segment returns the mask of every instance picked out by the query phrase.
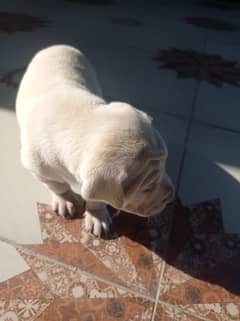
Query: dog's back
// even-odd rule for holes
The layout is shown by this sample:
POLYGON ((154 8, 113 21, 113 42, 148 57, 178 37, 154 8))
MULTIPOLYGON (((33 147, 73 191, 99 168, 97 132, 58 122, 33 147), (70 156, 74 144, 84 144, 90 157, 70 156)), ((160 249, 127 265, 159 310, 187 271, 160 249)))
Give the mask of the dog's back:
POLYGON ((94 71, 87 59, 82 53, 73 47, 62 45, 57 45, 42 50, 36 54, 30 63, 24 75, 19 88, 16 103, 16 111, 21 135, 21 157, 24 167, 29 169, 33 167, 41 166, 35 163, 50 163, 54 157, 59 158, 58 152, 65 146, 65 151, 69 145, 69 141, 73 142, 75 138, 82 137, 85 130, 84 125, 90 123, 88 120, 92 117, 91 109, 94 109, 96 105, 103 103, 101 96, 101 90, 94 71))
POLYGON ((42 50, 36 54, 30 63, 22 80, 20 85, 16 102, 16 110, 17 116, 20 126, 27 119, 31 109, 35 106, 39 106, 39 102, 54 97, 54 93, 57 92, 57 96, 60 100, 61 94, 67 94, 68 89, 72 91, 76 88, 78 93, 80 88, 84 89, 83 93, 85 94, 89 93, 101 97, 102 93, 96 77, 96 75, 91 65, 85 56, 79 51, 71 46, 61 45, 55 45, 42 50))

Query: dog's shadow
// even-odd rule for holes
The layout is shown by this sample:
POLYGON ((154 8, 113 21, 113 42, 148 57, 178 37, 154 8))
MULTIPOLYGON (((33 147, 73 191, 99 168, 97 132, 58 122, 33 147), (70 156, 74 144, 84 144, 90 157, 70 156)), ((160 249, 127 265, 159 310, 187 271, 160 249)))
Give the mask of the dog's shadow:
MULTIPOLYGON (((113 219, 113 230, 117 233, 118 237, 125 237, 153 251, 160 257, 165 260, 167 264, 189 275, 193 278, 204 281, 208 283, 220 286, 235 295, 240 295, 240 285, 238 281, 240 268, 240 237, 237 235, 224 234, 222 224, 215 217, 216 213, 211 214, 211 210, 203 221, 196 222, 192 216, 192 212, 181 204, 181 202, 178 198, 163 214, 154 220, 150 221, 127 213, 122 213, 113 219)), ((114 209, 109 208, 110 213, 114 214, 114 209)), ((205 204, 207 210, 210 206, 205 204)), ((217 210, 213 208, 213 212, 217 210)), ((204 204, 202 210, 204 211, 204 204)))

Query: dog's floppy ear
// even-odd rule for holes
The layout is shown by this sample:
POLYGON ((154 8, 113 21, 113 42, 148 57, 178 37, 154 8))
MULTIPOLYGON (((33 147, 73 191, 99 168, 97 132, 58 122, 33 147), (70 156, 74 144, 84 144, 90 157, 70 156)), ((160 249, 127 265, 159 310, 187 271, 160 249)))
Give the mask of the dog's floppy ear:
POLYGON ((83 181, 81 191, 81 195, 85 200, 100 201, 104 201, 110 204, 114 207, 119 208, 123 208, 124 198, 124 194, 122 184, 124 174, 119 174, 114 177, 108 177, 97 171, 93 171, 87 175, 83 181))

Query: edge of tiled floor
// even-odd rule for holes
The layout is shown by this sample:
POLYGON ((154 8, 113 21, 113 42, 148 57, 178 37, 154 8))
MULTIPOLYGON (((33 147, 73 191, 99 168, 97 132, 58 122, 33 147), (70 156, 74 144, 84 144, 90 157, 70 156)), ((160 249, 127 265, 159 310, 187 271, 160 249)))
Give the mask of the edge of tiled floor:
POLYGON ((27 245, 19 244, 5 238, 0 237, 0 241, 9 245, 24 252, 24 253, 32 255, 41 259, 47 262, 50 262, 54 264, 70 269, 78 270, 80 272, 84 275, 98 281, 103 282, 110 285, 132 294, 136 296, 147 300, 152 302, 156 302, 155 301, 151 296, 145 295, 142 293, 140 293, 113 281, 109 280, 110 279, 100 277, 93 273, 89 272, 84 269, 82 269, 78 266, 73 264, 67 263, 60 260, 47 255, 45 255, 40 252, 39 251, 32 248, 27 245))

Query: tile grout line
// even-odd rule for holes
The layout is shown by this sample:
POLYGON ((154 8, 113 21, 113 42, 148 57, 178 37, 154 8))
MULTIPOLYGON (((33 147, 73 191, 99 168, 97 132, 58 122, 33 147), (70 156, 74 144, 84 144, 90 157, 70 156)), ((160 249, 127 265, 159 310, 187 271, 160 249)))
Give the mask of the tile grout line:
MULTIPOLYGON (((182 157, 180 163, 179 176, 178 174, 176 188, 177 193, 179 192, 179 188, 181 176, 187 148, 187 145, 190 133, 191 128, 193 121, 193 117, 195 109, 196 102, 200 86, 201 81, 197 81, 194 95, 192 103, 191 113, 189 118, 188 120, 188 124, 186 129, 186 133, 184 141, 184 148, 182 157)), ((157 310, 158 304, 161 301, 159 300, 161 288, 161 283, 166 264, 165 260, 162 265, 161 268, 160 276, 159 278, 158 289, 154 305, 151 321, 155 321, 155 318, 157 310)), ((173 217, 172 218, 170 224, 170 228, 168 234, 168 241, 172 229, 173 217)), ((167 242, 166 248, 164 252, 164 256, 166 259, 168 248, 168 244, 167 242)), ((203 47, 206 48, 207 39, 207 35, 203 47)), ((207 319, 204 320, 208 321, 207 319)), ((181 308, 180 311, 182 311, 181 308)))
POLYGON ((164 270, 165 272, 166 261, 164 260, 167 256, 169 242, 168 242, 170 237, 170 233, 171 233, 174 216, 174 214, 170 219, 169 226, 170 226, 168 231, 167 234, 167 239, 166 248, 164 249, 163 260, 161 267, 160 275, 158 281, 158 286, 157 293, 155 299, 154 306, 152 314, 151 321, 155 321, 155 318, 159 301, 160 294, 161 288, 161 283, 163 276, 164 270))
MULTIPOLYGON (((240 134, 240 129, 234 129, 229 127, 225 127, 220 125, 210 123, 204 120, 196 119, 192 119, 192 123, 195 123, 208 128, 216 129, 227 132, 235 134, 240 134)), ((166 116, 174 118, 178 120, 188 121, 189 119, 190 118, 184 115, 177 114, 175 114, 172 112, 163 111, 159 111, 159 115, 166 115, 166 116)), ((156 114, 152 116, 154 117, 157 116, 156 114)))
POLYGON ((209 123, 209 122, 201 120, 196 120, 198 119, 192 121, 198 123, 201 125, 205 127, 216 129, 227 132, 235 134, 240 134, 240 130, 234 129, 233 129, 219 125, 209 123))
MULTIPOLYGON (((196 103, 199 92, 201 81, 202 80, 198 80, 197 82, 195 91, 192 103, 192 106, 190 116, 188 120, 188 124, 186 129, 186 133, 184 141, 184 147, 182 156, 180 162, 179 172, 177 178, 176 189, 177 195, 179 192, 180 184, 182 177, 183 169, 185 161, 185 159, 187 151, 187 147, 189 142, 190 136, 190 134, 192 127, 194 119, 194 115, 196 107, 196 103)), ((207 42, 207 33, 206 31, 205 40, 203 46, 203 52, 207 51, 206 50, 207 42)))
POLYGON ((193 122, 193 114, 195 109, 195 105, 197 98, 200 86, 201 81, 198 81, 196 87, 194 96, 192 104, 192 107, 190 117, 189 117, 184 140, 184 146, 182 156, 180 162, 179 168, 179 172, 177 177, 176 188, 176 192, 179 193, 180 184, 182 176, 183 169, 185 161, 185 159, 187 151, 187 146, 189 142, 190 134, 193 122))
POLYGON ((154 321, 155 319, 156 314, 159 301, 160 294, 161 288, 161 282, 165 268, 166 263, 164 260, 161 267, 160 276, 158 282, 158 288, 157 293, 155 299, 154 305, 151 318, 151 321, 154 321))
POLYGON ((1 241, 13 246, 14 248, 18 248, 30 254, 38 257, 42 259, 72 270, 81 272, 84 275, 90 278, 110 285, 132 294, 136 296, 136 297, 140 297, 154 303, 155 299, 150 296, 149 295, 137 292, 129 288, 119 284, 103 278, 91 273, 81 269, 79 266, 69 264, 42 254, 38 252, 38 251, 28 247, 28 245, 18 244, 15 242, 6 238, 2 237, 0 237, 0 241, 1 241))
POLYGON ((197 314, 197 313, 187 310, 187 311, 182 308, 181 306, 172 304, 165 301, 159 300, 159 303, 162 305, 164 305, 175 309, 182 312, 182 313, 196 317, 201 320, 206 321, 213 321, 210 319, 206 318, 203 316, 197 314))

